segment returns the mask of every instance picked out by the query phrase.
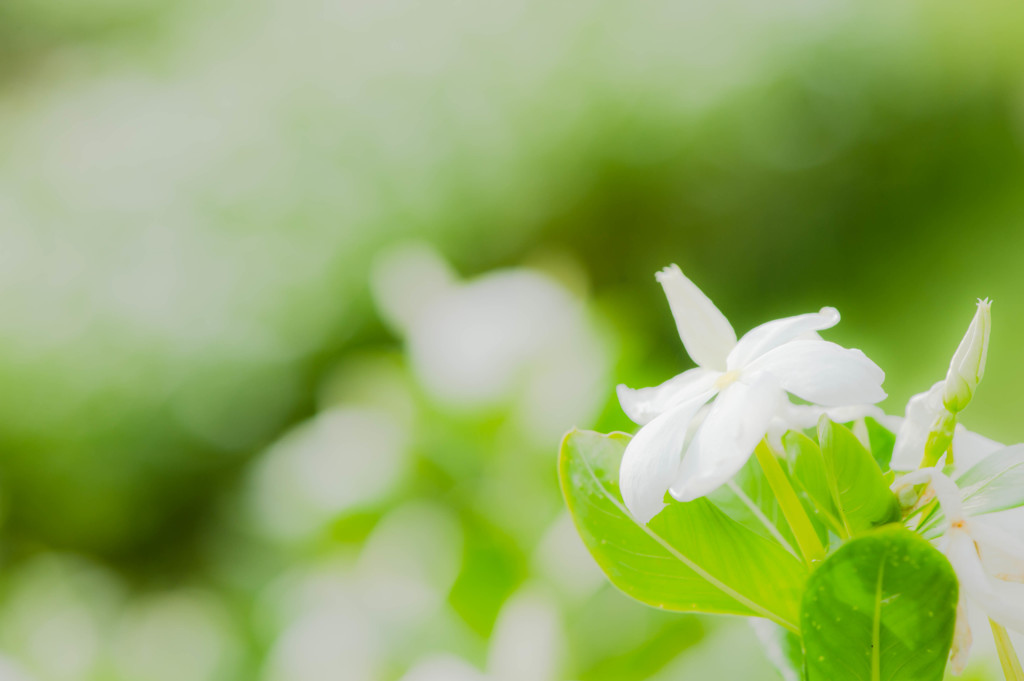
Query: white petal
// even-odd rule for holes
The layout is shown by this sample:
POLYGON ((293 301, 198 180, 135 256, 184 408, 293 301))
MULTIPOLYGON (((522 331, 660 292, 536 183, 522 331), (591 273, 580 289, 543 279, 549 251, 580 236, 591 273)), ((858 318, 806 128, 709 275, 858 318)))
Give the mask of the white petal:
POLYGON ((817 313, 812 313, 780 319, 768 322, 752 329, 741 338, 728 356, 727 363, 729 370, 741 369, 758 357, 777 347, 802 336, 807 333, 834 327, 840 320, 839 312, 833 307, 824 307, 817 313))
POLYGON ((617 394, 621 407, 628 417, 639 425, 644 425, 674 405, 689 399, 712 388, 720 373, 698 367, 682 373, 655 387, 633 389, 621 384, 617 387, 617 394))
POLYGON ((964 531, 953 531, 947 534, 949 541, 945 552, 956 572, 961 588, 967 596, 977 602, 992 619, 1004 626, 1020 633, 1024 633, 1024 585, 997 581, 989 577, 982 565, 973 541, 964 531))
POLYGON ((668 410, 641 428, 626 447, 620 467, 619 481, 620 489, 626 507, 640 523, 645 524, 664 507, 664 495, 673 481, 679 468, 689 424, 699 410, 714 393, 707 391, 668 410))
POLYGON ((1007 628, 1019 633, 1024 633, 1024 584, 995 581, 993 585, 994 596, 987 602, 980 602, 981 606, 993 620, 1007 628))
POLYGON ((676 480, 670 489, 672 496, 681 501, 689 501, 709 494, 733 477, 748 460, 758 442, 764 437, 773 418, 777 416, 785 396, 774 377, 765 372, 734 383, 720 393, 685 454, 676 480))
POLYGON ((855 349, 848 349, 827 341, 792 341, 774 349, 754 361, 749 367, 749 371, 766 371, 773 374, 785 390, 811 402, 827 407, 872 404, 885 398, 886 394, 881 387, 885 373, 860 351, 855 349))
POLYGON ((968 608, 965 595, 961 592, 959 596, 955 622, 954 633, 950 655, 950 664, 951 672, 955 675, 959 675, 963 672, 968 660, 973 641, 968 615, 968 608))
POLYGON ((891 464, 892 470, 914 470, 921 464, 930 430, 944 409, 941 398, 945 383, 939 380, 929 391, 915 395, 908 402, 906 409, 906 417, 898 429, 891 464))
POLYGON ((690 357, 701 367, 723 371, 726 367, 726 357, 736 344, 736 334, 728 321, 707 296, 673 264, 655 275, 664 290, 681 339, 690 357))
POLYGON ((782 406, 781 418, 788 424, 788 428, 801 430, 816 427, 823 414, 836 423, 845 423, 871 417, 881 422, 886 416, 882 410, 874 405, 850 405, 839 407, 825 408, 814 405, 805 405, 786 402, 782 406))
POLYGON ((900 477, 893 484, 893 490, 910 485, 929 483, 937 498, 945 516, 947 524, 964 520, 964 516, 960 491, 955 482, 936 468, 929 467, 917 470, 900 477))
POLYGON ((1005 448, 1005 445, 973 432, 958 424, 955 429, 952 446, 957 469, 965 471, 977 463, 983 458, 996 451, 1005 448))
POLYGON ((946 555, 956 572, 962 590, 969 596, 985 605, 986 601, 990 599, 993 594, 988 577, 983 568, 973 541, 965 531, 953 530, 946 534, 947 542, 945 549, 946 555))
POLYGON ((997 526, 983 520, 974 519, 970 521, 968 531, 979 547, 983 564, 990 574, 1003 572, 1018 576, 1024 575, 1024 544, 1017 537, 997 526), (994 554, 995 561, 989 561, 989 554, 994 554), (996 563, 999 567, 995 568, 996 563))

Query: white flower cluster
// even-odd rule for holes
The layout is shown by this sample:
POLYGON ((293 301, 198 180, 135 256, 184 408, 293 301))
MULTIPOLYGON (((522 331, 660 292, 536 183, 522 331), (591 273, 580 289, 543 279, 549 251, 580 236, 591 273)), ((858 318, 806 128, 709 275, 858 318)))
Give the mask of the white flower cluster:
POLYGON ((752 329, 739 340, 727 319, 701 290, 674 265, 655 275, 666 293, 682 342, 696 366, 655 387, 636 389, 618 385, 618 396, 624 412, 640 426, 623 455, 619 478, 623 501, 639 523, 646 524, 664 508, 666 492, 680 502, 707 496, 734 477, 763 438, 776 439, 779 432, 811 426, 822 413, 847 421, 871 414, 897 433, 891 468, 905 473, 892 484, 909 516, 937 499, 931 515, 936 544, 952 564, 960 582, 960 604, 951 658, 954 673, 963 669, 972 639, 966 616, 969 600, 977 603, 994 622, 1024 634, 1024 542, 1019 536, 1024 528, 1008 511, 973 516, 965 500, 967 496, 950 475, 989 456, 1015 451, 957 426, 957 416, 971 400, 984 373, 991 322, 990 300, 979 300, 975 316, 954 355, 945 378, 909 401, 904 418, 888 416, 873 405, 885 398, 882 370, 859 350, 845 348, 821 338, 818 333, 839 323, 839 312, 829 306, 817 312, 771 321, 752 329), (811 404, 793 404, 789 394, 811 404))

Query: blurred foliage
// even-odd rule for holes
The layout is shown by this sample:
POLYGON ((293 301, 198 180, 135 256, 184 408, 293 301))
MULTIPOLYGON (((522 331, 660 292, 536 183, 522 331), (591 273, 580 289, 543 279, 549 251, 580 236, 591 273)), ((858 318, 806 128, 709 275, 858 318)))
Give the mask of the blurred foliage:
MULTIPOLYGON (((553 473, 557 436, 542 447, 511 400, 482 409, 452 409, 426 388, 406 332, 389 324, 371 294, 370 269, 391 246, 412 237, 433 245, 463 277, 522 265, 586 301, 588 321, 578 326, 602 344, 595 370, 605 393, 564 399, 578 405, 582 428, 630 429, 613 400, 614 382, 651 386, 687 363, 652 273, 675 260, 743 330, 768 319, 835 304, 845 316, 831 338, 862 349, 888 371, 889 412, 940 377, 979 296, 993 297, 995 328, 985 383, 964 422, 996 439, 1022 440, 1015 395, 1024 373, 1013 348, 1024 327, 1024 191, 1021 5, 1010 2, 754 2, 622 4, 343 2, 154 2, 9 0, 0 5, 0 481, 4 537, 0 648, 37 679, 279 678, 304 679, 294 660, 317 660, 319 631, 351 632, 349 672, 396 679, 428 653, 447 650, 500 678, 499 650, 518 639, 494 632, 505 608, 523 589, 556 610, 566 635, 556 676, 582 679, 645 679, 676 657, 718 623, 645 611, 598 585, 576 592, 538 567, 538 549, 556 531, 561 505, 553 473), (428 625, 349 603, 388 558, 369 553, 379 527, 412 502, 434 509, 423 535, 436 537, 438 564, 397 576, 394 598, 420 604, 428 625), (193 629, 212 632, 193 669, 137 661, 170 630, 185 651, 193 629), (326 454, 287 453, 285 443, 311 423, 326 424, 326 454), (363 461, 388 461, 365 485, 372 498, 329 486, 363 461), (393 444, 367 437, 354 410, 389 420, 393 444), (372 642, 364 618, 391 633, 372 642)), ((546 367, 542 349, 527 364, 546 367)))

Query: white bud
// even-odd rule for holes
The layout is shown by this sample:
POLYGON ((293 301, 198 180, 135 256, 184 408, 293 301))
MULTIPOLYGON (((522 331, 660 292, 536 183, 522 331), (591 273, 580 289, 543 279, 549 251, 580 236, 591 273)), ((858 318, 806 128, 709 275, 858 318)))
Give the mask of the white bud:
POLYGON ((943 397, 943 403, 948 410, 955 413, 964 409, 970 401, 984 373, 991 325, 990 300, 978 300, 976 313, 965 335, 955 353, 946 376, 943 397))

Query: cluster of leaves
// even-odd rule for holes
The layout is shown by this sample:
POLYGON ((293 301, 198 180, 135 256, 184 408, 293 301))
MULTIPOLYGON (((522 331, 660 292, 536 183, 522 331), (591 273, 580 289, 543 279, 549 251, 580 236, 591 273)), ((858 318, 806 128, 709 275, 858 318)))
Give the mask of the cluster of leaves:
MULTIPOLYGON (((952 644, 958 600, 958 579, 946 557, 930 544, 939 514, 933 501, 919 506, 914 513, 904 514, 890 487, 894 474, 888 470, 894 434, 870 418, 849 427, 823 419, 816 432, 787 432, 781 452, 762 443, 755 458, 727 485, 709 497, 685 503, 673 501, 646 526, 635 521, 623 505, 618 486, 619 461, 631 436, 574 430, 565 437, 560 454, 559 471, 562 489, 580 534, 611 582, 630 596, 652 606, 673 611, 729 614, 765 618, 776 625, 765 639, 784 679, 815 681, 937 681, 942 678, 952 644), (787 521, 769 478, 784 475, 820 543, 818 555, 808 550, 787 521)), ((965 502, 984 513, 1024 505, 1024 492, 1014 482, 1020 462, 984 460, 960 476, 965 502)), ((1013 447, 1008 455, 1022 457, 1013 447)))

